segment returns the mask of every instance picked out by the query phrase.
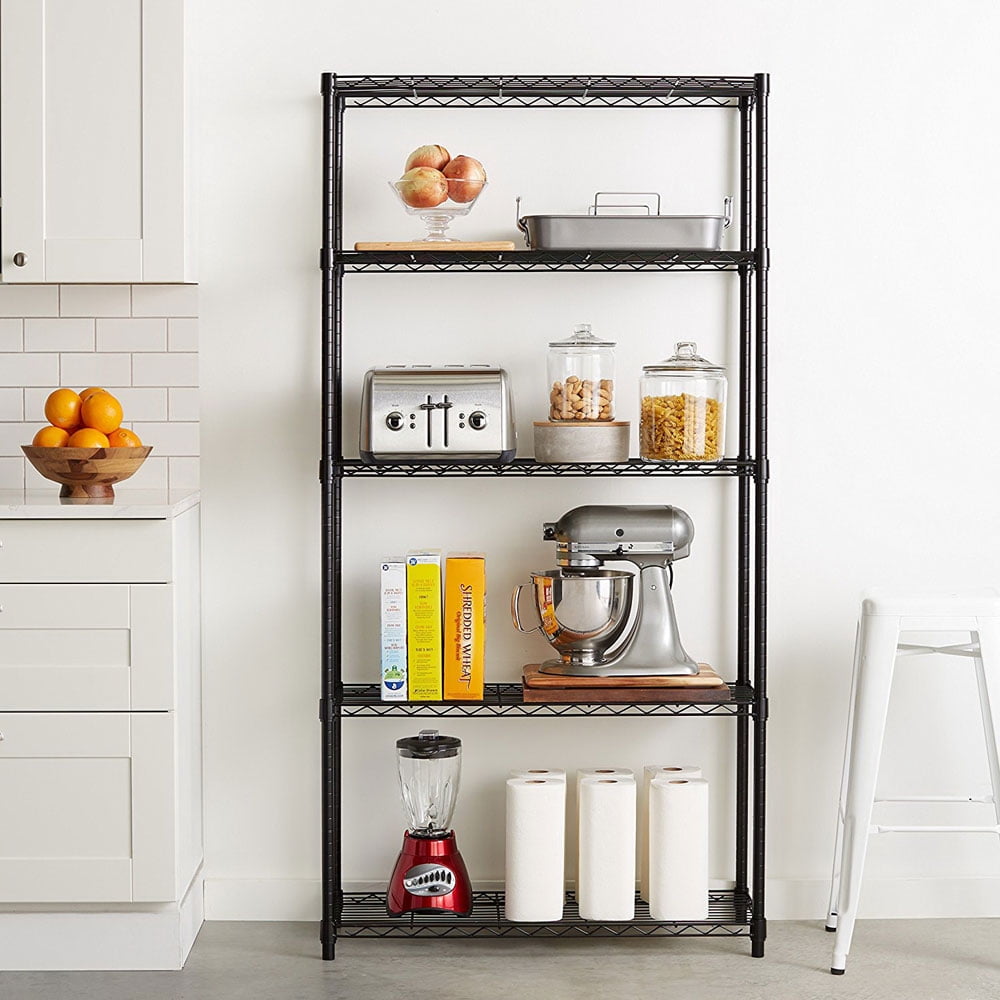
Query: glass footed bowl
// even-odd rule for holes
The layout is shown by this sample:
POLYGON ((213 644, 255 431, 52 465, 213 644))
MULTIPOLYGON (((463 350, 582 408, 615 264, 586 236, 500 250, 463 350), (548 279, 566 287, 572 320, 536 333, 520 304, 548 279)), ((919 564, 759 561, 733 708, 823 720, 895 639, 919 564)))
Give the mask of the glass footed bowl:
POLYGON ((427 232, 421 239, 430 242, 457 242, 454 238, 447 235, 448 226, 454 217, 467 216, 487 185, 487 182, 448 179, 449 196, 438 205, 426 207, 410 205, 403 197, 402 189, 408 186, 401 181, 389 181, 389 185, 407 214, 421 217, 427 232), (461 199, 455 201, 455 196, 461 199))

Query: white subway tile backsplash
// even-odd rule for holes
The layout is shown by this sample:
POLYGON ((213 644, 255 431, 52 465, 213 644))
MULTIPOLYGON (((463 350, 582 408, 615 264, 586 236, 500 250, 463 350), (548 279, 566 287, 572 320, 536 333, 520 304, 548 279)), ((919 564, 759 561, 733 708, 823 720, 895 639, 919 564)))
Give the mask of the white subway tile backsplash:
POLYGON ((31 316, 55 317, 59 315, 59 285, 36 285, 0 284, 0 316, 21 318, 31 316))
POLYGON ((59 375, 59 356, 54 354, 34 353, 0 353, 0 386, 22 387, 27 386, 57 386, 59 375))
POLYGON ((0 388, 0 421, 20 421, 24 418, 23 399, 23 390, 15 387, 7 388, 0 388))
POLYGON ((146 352, 164 352, 167 347, 167 319, 133 318, 97 319, 97 351, 102 352, 146 352))
POLYGON ((41 477, 22 456, 20 449, 45 422, 44 407, 48 395, 59 385, 79 389, 92 385, 105 387, 123 403, 124 426, 134 428, 155 451, 127 485, 131 488, 197 488, 200 476, 197 287, 178 285, 0 285, 0 488, 59 488, 41 477))
POLYGON ((123 353, 68 353, 60 355, 60 384, 78 389, 90 386, 105 386, 111 384, 132 384, 132 355, 123 353))
POLYGON ((185 388, 171 387, 168 391, 169 397, 168 416, 171 421, 199 421, 200 409, 199 388, 185 388))
POLYGON ((22 455, 21 445, 30 444, 36 431, 47 422, 43 420, 35 423, 18 422, 0 423, 0 455, 7 456, 15 456, 22 455))
POLYGON ((198 320, 194 318, 185 318, 168 320, 169 341, 168 346, 169 351, 174 352, 186 351, 193 352, 198 350, 198 320))
POLYGON ((158 423, 134 421, 132 427, 142 440, 144 445, 151 446, 155 449, 154 453, 163 456, 177 456, 192 457, 200 455, 199 442, 199 425, 195 423, 169 422, 158 423))
POLYGON ((179 316, 196 317, 198 313, 198 285, 132 285, 132 315, 138 317, 175 317, 179 316))
POLYGON ((19 318, 0 319, 0 352, 19 352, 23 350, 23 320, 19 318))
POLYGON ((13 489, 20 490, 24 488, 24 471, 26 460, 22 458, 12 457, 0 457, 0 489, 13 489))
POLYGON ((93 319, 70 318, 34 319, 29 318, 24 320, 24 350, 29 351, 44 351, 59 352, 70 351, 93 352, 95 345, 95 328, 93 319))
POLYGON ((198 355, 194 353, 168 353, 160 354, 134 354, 133 361, 132 384, 139 386, 198 386, 198 355))
POLYGON ((200 459, 196 457, 169 457, 168 461, 169 475, 169 486, 171 490, 177 489, 196 488, 200 487, 200 459))
POLYGON ((61 285, 60 290, 60 315, 66 317, 104 317, 129 316, 131 312, 131 287, 127 285, 61 285))

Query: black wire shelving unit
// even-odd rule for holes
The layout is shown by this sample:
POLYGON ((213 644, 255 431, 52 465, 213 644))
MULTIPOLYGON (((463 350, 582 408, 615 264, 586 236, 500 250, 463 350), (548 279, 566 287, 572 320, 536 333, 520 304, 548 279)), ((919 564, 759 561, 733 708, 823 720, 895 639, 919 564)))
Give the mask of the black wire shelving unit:
POLYGON ((322 957, 332 961, 339 937, 584 937, 689 936, 750 937, 753 957, 764 955, 766 726, 768 711, 766 682, 767 488, 767 279, 769 260, 767 237, 767 74, 742 77, 530 76, 323 76, 323 244, 321 249, 323 350, 322 567, 323 609, 322 722, 322 957), (525 703, 520 683, 488 684, 482 702, 381 703, 378 684, 345 683, 342 678, 342 499, 345 480, 362 477, 441 478, 456 476, 575 477, 735 477, 738 481, 736 676, 727 702, 625 703, 525 703), (344 719, 398 717, 542 717, 729 717, 736 721, 734 887, 711 890, 708 921, 662 923, 651 919, 646 903, 637 899, 634 921, 601 923, 580 919, 573 893, 567 893, 563 920, 551 923, 516 923, 505 920, 502 891, 476 892, 470 917, 425 914, 388 917, 382 892, 344 892, 341 856, 341 753, 344 719), (519 458, 512 465, 409 463, 367 465, 343 455, 342 396, 342 304, 344 275, 418 271, 468 273, 541 272, 733 272, 739 281, 738 456, 714 463, 595 463, 551 465, 519 458), (342 248, 344 114, 348 109, 419 108, 725 108, 738 115, 740 172, 739 251, 652 251, 356 252, 342 248))

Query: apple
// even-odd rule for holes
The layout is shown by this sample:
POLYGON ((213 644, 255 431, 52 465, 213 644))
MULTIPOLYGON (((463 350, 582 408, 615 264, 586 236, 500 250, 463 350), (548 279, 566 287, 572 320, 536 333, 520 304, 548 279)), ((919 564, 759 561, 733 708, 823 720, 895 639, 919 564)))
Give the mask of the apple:
POLYGON ((397 189, 404 202, 409 206, 415 208, 433 208, 445 201, 449 193, 449 184, 444 174, 436 169, 424 167, 416 167, 405 172, 397 184, 397 189))
POLYGON ((443 170, 450 160, 450 155, 447 149, 440 145, 423 145, 410 152, 403 170, 408 171, 416 167, 426 167, 438 170, 443 170))
POLYGON ((481 162, 471 156, 460 155, 451 160, 444 168, 444 174, 448 181, 448 195, 454 201, 463 203, 473 201, 483 189, 487 179, 486 172, 481 162))

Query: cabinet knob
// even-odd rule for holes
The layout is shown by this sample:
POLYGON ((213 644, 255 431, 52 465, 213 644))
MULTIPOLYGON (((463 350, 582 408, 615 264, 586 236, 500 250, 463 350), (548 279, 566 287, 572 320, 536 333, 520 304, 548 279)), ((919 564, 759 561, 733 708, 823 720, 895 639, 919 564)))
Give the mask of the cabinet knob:
POLYGON ((25 266, 27 259, 26 253, 18 252, 13 255, 12 259, 15 266, 21 267, 25 266))
POLYGON ((0 742, 3 742, 5 739, 4 733, 0 732, 0 742))

